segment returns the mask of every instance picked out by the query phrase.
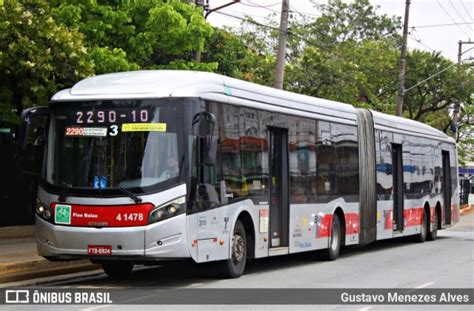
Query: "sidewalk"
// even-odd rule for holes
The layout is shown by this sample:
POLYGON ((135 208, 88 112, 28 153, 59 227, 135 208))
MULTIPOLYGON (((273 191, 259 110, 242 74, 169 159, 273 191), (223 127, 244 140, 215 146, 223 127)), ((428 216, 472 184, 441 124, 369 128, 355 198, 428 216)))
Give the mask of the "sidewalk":
POLYGON ((87 260, 59 262, 52 262, 45 259, 37 254, 35 237, 34 236, 34 226, 19 226, 17 227, 8 227, 0 229, 0 284, 3 283, 17 281, 46 276, 52 276, 62 274, 67 274, 100 269, 100 265, 93 265, 87 260))

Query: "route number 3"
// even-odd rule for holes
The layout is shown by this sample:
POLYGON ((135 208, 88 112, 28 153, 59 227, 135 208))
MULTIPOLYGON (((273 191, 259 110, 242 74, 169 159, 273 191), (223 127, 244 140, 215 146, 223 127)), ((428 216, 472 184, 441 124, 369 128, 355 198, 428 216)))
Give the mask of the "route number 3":
POLYGON ((109 128, 109 135, 112 136, 116 136, 118 133, 118 125, 111 125, 109 128))

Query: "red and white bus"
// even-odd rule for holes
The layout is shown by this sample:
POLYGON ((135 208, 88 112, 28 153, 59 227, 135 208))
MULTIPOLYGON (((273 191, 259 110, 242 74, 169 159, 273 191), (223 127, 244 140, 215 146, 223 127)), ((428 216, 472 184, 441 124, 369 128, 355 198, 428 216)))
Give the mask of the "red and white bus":
POLYGON ((48 108, 35 108, 23 112, 24 151, 30 143, 41 144, 41 139, 30 135, 39 117, 48 118, 44 133, 44 157, 39 182, 36 213, 37 242, 39 254, 51 260, 89 259, 104 266, 105 273, 114 276, 128 275, 135 264, 190 258, 199 263, 213 262, 225 276, 234 277, 242 276, 248 259, 302 252, 317 251, 328 259, 335 260, 342 246, 370 243, 379 240, 411 235, 421 242, 436 239, 437 230, 451 226, 459 220, 456 142, 443 133, 424 124, 337 102, 295 94, 210 73, 179 71, 138 71, 103 75, 88 78, 54 95, 48 108))

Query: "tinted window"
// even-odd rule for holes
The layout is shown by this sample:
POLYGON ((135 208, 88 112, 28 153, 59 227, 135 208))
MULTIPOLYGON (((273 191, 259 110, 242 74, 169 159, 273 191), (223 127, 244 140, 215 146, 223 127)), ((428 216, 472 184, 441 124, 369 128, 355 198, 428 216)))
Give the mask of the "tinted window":
POLYGON ((317 201, 317 167, 316 163, 317 159, 316 148, 316 121, 312 120, 293 117, 289 127, 289 164, 290 186, 290 203, 312 203, 317 201))
POLYGON ((317 186, 318 202, 326 202, 331 200, 335 197, 336 191, 336 170, 337 160, 336 147, 333 136, 331 134, 331 123, 319 121, 317 128, 318 135, 317 138, 317 186))
POLYGON ((268 147, 266 125, 267 115, 256 110, 247 108, 241 108, 229 105, 217 104, 217 114, 220 125, 219 135, 221 166, 222 171, 221 175, 225 183, 225 188, 230 200, 250 196, 258 202, 263 201, 267 201, 266 197, 260 197, 264 194, 268 192, 268 147))
POLYGON ((393 140, 393 133, 383 132, 378 130, 375 132, 376 160, 377 194, 377 200, 390 200, 392 195, 393 181, 392 172, 392 168, 391 143, 393 140))
POLYGON ((358 201, 359 187, 359 161, 357 135, 357 129, 355 126, 351 126, 338 124, 331 124, 331 131, 336 150, 337 158, 336 171, 336 188, 337 194, 344 197, 346 201, 358 201))

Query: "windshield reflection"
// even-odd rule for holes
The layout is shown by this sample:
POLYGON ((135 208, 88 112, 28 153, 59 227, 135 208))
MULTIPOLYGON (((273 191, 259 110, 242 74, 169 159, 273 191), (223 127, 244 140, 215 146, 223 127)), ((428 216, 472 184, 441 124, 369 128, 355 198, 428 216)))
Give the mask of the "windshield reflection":
POLYGON ((157 100, 137 100, 133 101, 101 101, 78 103, 57 103, 52 112, 49 132, 46 165, 43 178, 49 183, 59 187, 66 185, 72 189, 115 189, 119 186, 123 188, 143 188, 172 180, 177 181, 180 171, 179 163, 180 155, 178 145, 178 104, 167 102, 162 103, 157 100))

